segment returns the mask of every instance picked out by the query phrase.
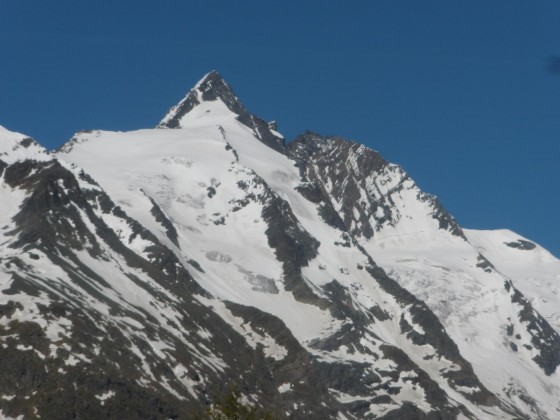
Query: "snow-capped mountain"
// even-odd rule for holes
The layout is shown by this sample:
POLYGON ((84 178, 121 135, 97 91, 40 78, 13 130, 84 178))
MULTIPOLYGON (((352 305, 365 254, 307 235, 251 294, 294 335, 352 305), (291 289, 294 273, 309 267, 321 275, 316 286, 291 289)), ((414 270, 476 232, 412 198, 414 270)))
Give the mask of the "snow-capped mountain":
POLYGON ((274 125, 250 113, 218 73, 210 72, 154 128, 129 132, 81 131, 57 151, 50 153, 28 137, 0 129, 0 382, 0 414, 6 417, 78 418, 192 418, 230 385, 236 385, 246 404, 258 406, 280 418, 344 419, 381 418, 532 418, 552 419, 560 417, 560 296, 560 261, 536 244, 510 231, 463 230, 435 197, 421 191, 403 169, 358 143, 308 132, 287 143, 274 125))

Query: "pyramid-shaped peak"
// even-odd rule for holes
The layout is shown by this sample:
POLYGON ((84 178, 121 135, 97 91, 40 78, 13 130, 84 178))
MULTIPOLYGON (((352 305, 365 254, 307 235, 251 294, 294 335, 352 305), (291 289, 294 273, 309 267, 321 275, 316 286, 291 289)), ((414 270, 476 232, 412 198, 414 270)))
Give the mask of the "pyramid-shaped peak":
POLYGON ((199 99, 203 102, 209 101, 222 100, 230 110, 239 115, 243 113, 247 112, 234 92, 231 87, 215 69, 202 78, 197 84, 194 89, 198 91, 199 95, 199 99))
POLYGON ((238 116, 243 116, 249 114, 230 86, 216 70, 212 70, 201 79, 176 106, 172 107, 167 114, 159 124, 157 128, 177 128, 181 127, 181 119, 194 108, 202 103, 215 101, 219 100, 225 104, 229 110, 238 116))
MULTIPOLYGON (((253 130, 256 137, 265 144, 281 153, 285 153, 285 141, 283 136, 276 131, 276 126, 275 122, 270 123, 265 121, 257 116, 248 112, 230 86, 217 71, 213 70, 205 75, 188 93, 178 104, 170 109, 166 115, 158 125, 157 128, 184 128, 186 121, 185 117, 194 109, 203 104, 207 104, 211 102, 220 101, 226 106, 237 121, 253 130)), ((205 107, 203 112, 207 113, 211 107, 205 107)))
POLYGON ((230 87, 227 83, 219 73, 218 71, 212 69, 212 71, 203 76, 198 82, 193 89, 198 89, 204 86, 204 89, 209 88, 214 85, 219 85, 230 87))

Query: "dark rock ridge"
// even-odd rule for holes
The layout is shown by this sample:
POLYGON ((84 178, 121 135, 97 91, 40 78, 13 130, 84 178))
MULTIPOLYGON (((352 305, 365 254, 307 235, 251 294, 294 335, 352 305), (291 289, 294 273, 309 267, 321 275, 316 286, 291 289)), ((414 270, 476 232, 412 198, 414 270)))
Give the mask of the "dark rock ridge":
POLYGON ((299 191, 312 202, 319 204, 319 213, 323 220, 332 226, 338 228, 344 227, 349 233, 369 239, 386 224, 394 226, 402 217, 395 205, 394 199, 403 189, 418 190, 417 199, 428 204, 431 209, 431 216, 438 221, 440 228, 465 239, 463 232, 452 216, 447 212, 436 198, 419 190, 411 179, 400 167, 390 164, 376 152, 360 144, 337 137, 324 137, 309 131, 288 144, 286 153, 299 169, 302 182, 299 191), (383 179, 398 179, 397 185, 387 189, 383 186, 383 179), (334 211, 333 202, 339 203, 340 210, 334 211))
MULTIPOLYGON (((506 290, 510 293, 512 303, 516 304, 520 308, 518 314, 519 320, 526 326, 526 330, 529 334, 531 338, 531 346, 525 345, 525 349, 531 351, 533 348, 526 348, 532 346, 539 353, 532 358, 544 371, 546 375, 552 375, 560 364, 560 336, 540 314, 534 310, 531 304, 525 296, 518 290, 513 285, 511 281, 506 281, 505 286, 506 290)), ((517 344, 512 343, 517 349, 517 344)))
POLYGON ((519 239, 520 240, 518 240, 514 242, 508 242, 504 244, 508 246, 510 247, 522 250, 532 250, 536 248, 535 244, 531 242, 519 239))

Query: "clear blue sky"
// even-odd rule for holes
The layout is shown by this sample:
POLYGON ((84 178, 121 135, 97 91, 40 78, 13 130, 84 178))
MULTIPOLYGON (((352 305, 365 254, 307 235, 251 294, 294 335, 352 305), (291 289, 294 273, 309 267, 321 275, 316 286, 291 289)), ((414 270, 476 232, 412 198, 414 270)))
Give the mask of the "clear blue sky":
POLYGON ((560 54, 560 2, 556 0, 390 1, 152 1, 0 0, 0 125, 29 134, 49 148, 55 148, 81 129, 126 130, 154 126, 170 107, 205 73, 216 68, 230 83, 248 109, 266 119, 277 120, 280 130, 290 139, 307 129, 324 134, 339 135, 362 142, 404 167, 424 190, 437 195, 463 226, 482 229, 509 228, 536 241, 560 256, 560 187, 560 65, 550 66, 560 54))

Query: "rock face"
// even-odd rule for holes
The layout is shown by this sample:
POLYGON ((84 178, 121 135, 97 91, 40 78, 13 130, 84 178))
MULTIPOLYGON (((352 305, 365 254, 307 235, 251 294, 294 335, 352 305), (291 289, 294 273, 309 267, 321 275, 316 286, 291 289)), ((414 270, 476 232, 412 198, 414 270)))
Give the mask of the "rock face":
POLYGON ((231 386, 236 386, 246 404, 258 406, 277 417, 314 419, 341 418, 556 418, 560 410, 560 339, 557 315, 560 262, 537 245, 509 231, 482 232, 462 229, 436 198, 421 191, 405 171, 359 143, 307 132, 287 144, 274 125, 249 113, 219 74, 211 71, 153 129, 128 132, 81 131, 53 155, 27 137, 0 128, 0 416, 34 418, 194 418, 231 386))

